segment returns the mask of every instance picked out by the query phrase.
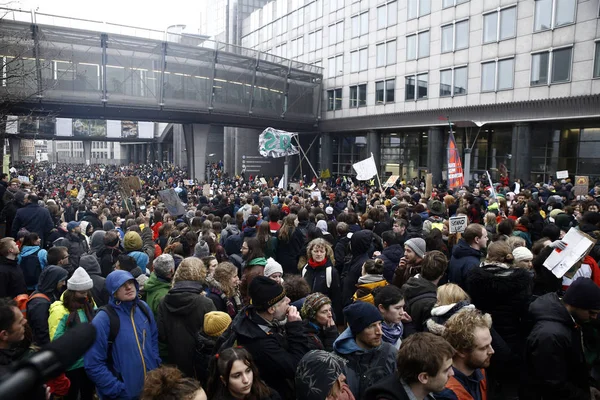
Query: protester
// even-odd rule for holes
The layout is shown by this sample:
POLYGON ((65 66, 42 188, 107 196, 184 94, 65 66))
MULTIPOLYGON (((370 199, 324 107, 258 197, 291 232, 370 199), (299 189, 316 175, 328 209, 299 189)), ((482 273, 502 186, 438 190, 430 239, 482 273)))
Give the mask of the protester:
POLYGON ((17 263, 17 256, 19 255, 20 251, 16 243, 13 238, 6 238, 0 239, 0 298, 5 297, 13 298, 20 294, 27 293, 27 288, 22 270, 19 267, 17 263))
POLYGON ((69 265, 66 267, 69 273, 69 277, 79 266, 79 261, 81 256, 89 252, 89 246, 86 237, 81 232, 80 222, 71 221, 67 225, 68 234, 64 238, 57 243, 55 241, 55 245, 63 246, 67 248, 69 256, 69 265))
POLYGON ((306 333, 309 339, 309 346, 317 350, 333 351, 333 344, 339 335, 336 326, 332 311, 331 300, 322 293, 316 292, 307 296, 305 300, 300 313, 302 317, 306 333))
POLYGON ((295 379, 296 389, 296 400, 321 400, 325 397, 326 400, 354 400, 355 398, 346 382, 345 369, 346 371, 346 361, 340 357, 328 352, 321 350, 312 350, 303 357, 298 366, 295 379))
POLYGON ((207 297, 213 301, 216 310, 226 312, 233 320, 242 307, 242 302, 239 287, 240 281, 237 275, 237 268, 232 264, 228 262, 223 262, 218 264, 212 277, 206 277, 206 283, 207 287, 206 292, 207 297))
POLYGON ((47 251, 41 248, 41 240, 37 233, 33 232, 29 232, 24 238, 20 253, 17 257, 17 263, 23 272, 28 291, 30 292, 36 289, 40 274, 47 264, 47 251))
POLYGON ((400 348, 404 331, 403 321, 408 322, 411 320, 409 315, 404 311, 405 303, 403 292, 394 285, 390 285, 377 288, 374 292, 374 302, 381 314, 383 320, 381 325, 382 331, 382 340, 393 345, 396 349, 400 348))
POLYGON ((264 276, 265 276, 283 285, 284 280, 283 279, 283 269, 281 265, 276 261, 272 258, 268 258, 265 267, 264 272, 264 276))
POLYGON ((185 377, 183 373, 176 368, 166 366, 162 366, 149 372, 145 381, 140 400, 171 400, 180 399, 207 400, 206 394, 199 382, 189 377, 185 377))
POLYGON ((463 237, 453 249, 451 258, 448 265, 448 279, 450 283, 455 283, 465 290, 467 277, 472 269, 478 266, 482 257, 482 250, 487 247, 488 238, 488 234, 484 227, 478 224, 471 224, 466 227, 463 237))
POLYGON ((33 232, 38 234, 41 240, 41 246, 45 248, 46 240, 54 226, 53 222, 48 209, 40 206, 38 202, 39 199, 37 195, 33 193, 27 193, 24 198, 24 202, 25 206, 17 211, 11 226, 11 233, 13 237, 16 237, 18 232, 24 227, 28 232, 33 232))
POLYGON ((108 304, 109 294, 105 285, 105 278, 101 276, 101 270, 96 255, 83 255, 80 259, 80 265, 88 274, 92 280, 93 286, 91 292, 94 302, 98 308, 108 304))
POLYGON ((424 239, 420 238, 413 238, 406 241, 404 245, 404 256, 402 257, 394 274, 393 284, 401 288, 408 280, 410 278, 420 273, 422 261, 426 251, 426 244, 424 239))
POLYGON ((144 293, 146 301, 155 316, 157 313, 160 302, 168 292, 171 287, 171 283, 174 273, 175 266, 173 257, 168 254, 162 254, 153 261, 153 271, 150 275, 149 279, 144 283, 144 293))
POLYGON ((212 311, 205 314, 203 326, 203 330, 197 332, 195 339, 196 343, 194 357, 195 372, 200 382, 205 386, 209 377, 208 369, 211 362, 218 352, 217 344, 229 327, 233 319, 226 313, 218 311, 212 311))
POLYGON ((384 269, 384 264, 383 260, 378 259, 374 260, 367 260, 363 265, 362 272, 362 276, 358 279, 358 283, 356 285, 357 290, 353 296, 353 301, 363 301, 374 305, 373 292, 374 290, 380 287, 387 286, 388 284, 383 275, 384 269))
POLYGON ((148 281, 149 277, 142 272, 142 270, 137 263, 135 259, 127 254, 122 254, 118 256, 117 261, 115 265, 115 270, 121 270, 126 271, 133 275, 137 282, 139 290, 142 291, 144 290, 145 284, 148 281))

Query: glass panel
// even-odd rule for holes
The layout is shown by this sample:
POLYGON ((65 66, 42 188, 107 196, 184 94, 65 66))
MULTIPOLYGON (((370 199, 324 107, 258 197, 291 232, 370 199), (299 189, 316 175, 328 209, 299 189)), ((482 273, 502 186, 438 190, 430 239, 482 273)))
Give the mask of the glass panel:
POLYGON ((336 109, 342 109, 342 90, 341 88, 339 89, 335 89, 335 97, 336 95, 335 101, 336 105, 336 109))
POLYGON ((327 110, 330 111, 334 110, 334 99, 335 95, 333 90, 329 90, 328 92, 327 90, 327 95, 328 99, 327 104, 327 110))
POLYGON ((532 55, 531 85, 547 84, 548 76, 549 52, 545 52, 532 55))
POLYGON ((376 47, 376 67, 381 67, 385 65, 386 56, 385 53, 385 43, 381 43, 383 44, 378 44, 376 47))
POLYGON ((516 7, 512 7, 507 9, 502 10, 500 14, 500 40, 501 40, 517 36, 516 35, 516 7))
POLYGON ((380 104, 384 102, 384 86, 385 86, 383 81, 379 81, 381 82, 376 82, 376 89, 375 98, 376 104, 380 104))
POLYGON ((339 56, 337 56, 335 60, 336 60, 336 65, 335 63, 336 69, 335 74, 336 76, 344 74, 343 73, 343 56, 341 55, 339 56))
POLYGON ((364 35, 368 33, 368 25, 369 27, 368 20, 368 12, 367 12, 360 15, 360 35, 364 35))
POLYGON ((428 74, 419 74, 421 75, 417 75, 418 86, 417 99, 427 98, 428 94, 428 74))
POLYGON ((350 108, 354 108, 357 107, 358 103, 358 87, 356 86, 351 86, 350 89, 350 95, 349 99, 350 103, 349 102, 350 108))
POLYGON ((396 41, 394 40, 395 41, 391 41, 386 44, 387 61, 387 65, 392 65, 396 63, 396 41))
POLYGON ((386 7, 385 5, 377 8, 377 28, 380 29, 385 28, 387 23, 387 18, 386 7))
POLYGON ((416 59, 416 47, 417 35, 410 35, 412 36, 407 36, 406 55, 407 60, 412 60, 416 59))
POLYGON ((448 69, 450 70, 444 70, 440 72, 440 97, 449 96, 452 94, 451 88, 452 86, 452 70, 448 69))
POLYGON ((395 101, 395 79, 391 79, 386 81, 386 102, 390 103, 395 101))
POLYGON ((355 16, 351 18, 351 20, 352 38, 357 37, 360 35, 360 21, 359 16, 355 16))
POLYGON ((491 62, 482 64, 481 91, 495 91, 495 78, 496 62, 491 62))
POLYGON ((428 57, 430 53, 430 31, 426 31, 419 34, 419 51, 418 56, 419 58, 428 57))
POLYGON ((443 8, 451 7, 454 6, 454 0, 443 0, 442 5, 443 8))
POLYGON ((552 0, 536 0, 535 3, 534 31, 549 29, 551 28, 552 6, 552 0))
POLYGON ((455 27, 456 31, 456 37, 455 50, 467 48, 469 40, 469 26, 468 21, 464 21, 457 23, 455 27))
POLYGON ((366 84, 362 84, 364 85, 359 85, 359 92, 358 97, 359 95, 359 101, 358 105, 359 107, 366 106, 367 88, 366 90, 367 86, 366 84))
POLYGON ((484 35, 483 39, 484 43, 495 42, 497 38, 497 26, 498 12, 488 14, 484 15, 484 31, 483 35, 484 35))
POLYGON ((502 60, 498 62, 498 90, 510 89, 513 87, 514 63, 514 59, 510 59, 506 60, 502 60))
POLYGON ((593 76, 596 77, 600 77, 600 42, 597 42, 596 44, 595 55, 595 62, 593 76))
POLYGON ((354 51, 352 52, 351 53, 351 72, 358 72, 359 68, 359 53, 358 51, 354 51))
POLYGON ((442 30, 442 47, 441 49, 442 53, 452 51, 453 47, 453 30, 454 26, 452 25, 446 25, 441 28, 442 30))
POLYGON ((337 25, 330 25, 329 28, 329 45, 337 43, 336 33, 336 29, 337 25))
POLYGON ((568 82, 570 80, 571 62, 572 48, 556 50, 553 53, 552 76, 552 83, 564 82, 568 82))
POLYGON ((555 20, 556 18, 555 26, 557 27, 568 24, 573 23, 575 19, 575 12, 577 0, 556 0, 556 7, 555 20))
POLYGON ((359 67, 361 71, 367 70, 368 68, 368 49, 361 49, 359 52, 359 61, 360 65, 359 67))
POLYGON ((408 0, 407 11, 407 19, 410 19, 417 18, 417 10, 418 0, 408 0))
POLYGON ((429 14, 431 9, 431 0, 420 0, 419 3, 419 15, 422 16, 429 14))
POLYGON ((454 95, 463 95, 467 93, 467 81, 468 83, 467 74, 467 67, 463 67, 454 69, 454 95))
POLYGON ((335 64, 335 58, 329 58, 328 61, 327 76, 329 77, 333 77, 336 75, 335 72, 336 71, 335 64))
POLYGON ((397 5, 397 1, 388 4, 387 7, 387 22, 388 26, 392 26, 396 24, 397 22, 398 12, 397 5))
POLYGON ((336 33, 337 43, 343 41, 344 37, 344 23, 343 21, 336 24, 336 28, 337 32, 336 33))
POLYGON ((405 77, 405 99, 408 100, 415 100, 415 76, 405 77))

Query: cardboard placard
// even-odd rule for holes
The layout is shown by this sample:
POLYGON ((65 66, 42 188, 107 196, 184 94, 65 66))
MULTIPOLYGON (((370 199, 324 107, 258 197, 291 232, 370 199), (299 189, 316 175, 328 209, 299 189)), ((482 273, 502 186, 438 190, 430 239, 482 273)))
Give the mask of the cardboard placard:
POLYGON ((203 195, 206 196, 210 196, 211 192, 211 188, 210 184, 204 184, 203 187, 203 195))
POLYGON ((569 176, 568 170, 564 170, 562 171, 557 171, 556 173, 557 179, 567 179, 569 176))
POLYGON ((268 185, 268 184, 265 178, 263 177, 262 177, 259 179, 262 184, 264 185, 268 185))
POLYGON ((459 233, 463 233, 465 230, 467 226, 468 222, 468 217, 464 215, 459 215, 461 216, 450 217, 449 222, 449 233, 452 234, 459 233))
POLYGON ((158 192, 161 199, 168 211, 172 216, 177 216, 185 214, 185 209, 179 197, 174 189, 163 190, 158 192))
POLYGON ((311 192, 311 197, 313 200, 320 201, 321 199, 321 192, 317 190, 311 192))
POLYGON ((557 278, 561 278, 576 264, 580 261, 595 244, 597 242, 592 237, 577 229, 570 229, 565 236, 561 240, 567 244, 566 248, 563 250, 555 249, 548 257, 544 263, 544 266, 554 274, 557 278))
POLYGON ((575 196, 584 196, 588 194, 589 190, 589 177, 587 176, 577 176, 575 177, 575 181, 574 192, 575 196))
POLYGON ((425 194, 425 198, 429 199, 430 195, 431 196, 433 188, 432 178, 432 174, 431 173, 427 173, 429 174, 426 174, 426 183, 425 194))
POLYGON ((386 187, 390 187, 394 185, 398 179, 400 177, 396 175, 391 175, 388 179, 385 184, 386 187))
POLYGON ((185 179, 183 181, 186 186, 193 186, 195 185, 195 181, 190 179, 191 180, 185 179))
POLYGON ((21 181, 21 183, 29 183, 30 181, 29 177, 25 176, 18 176, 19 181, 21 181))

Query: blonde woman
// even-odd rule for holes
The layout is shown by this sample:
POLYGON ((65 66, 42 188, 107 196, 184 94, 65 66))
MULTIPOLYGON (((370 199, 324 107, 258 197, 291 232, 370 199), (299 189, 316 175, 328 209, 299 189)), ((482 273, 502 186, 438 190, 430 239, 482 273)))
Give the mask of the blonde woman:
POLYGON ((217 265, 212 277, 206 277, 207 288, 206 291, 208 298, 212 300, 215 306, 218 311, 226 312, 232 319, 236 316, 238 312, 243 306, 239 290, 240 280, 237 273, 237 269, 231 262, 222 262, 217 265))
POLYGON ((436 334, 441 335, 444 329, 444 325, 448 319, 464 308, 469 309, 474 309, 475 307, 470 303, 470 299, 467 293, 459 286, 453 283, 449 283, 438 287, 437 293, 437 301, 431 312, 431 318, 426 321, 425 330, 436 334))

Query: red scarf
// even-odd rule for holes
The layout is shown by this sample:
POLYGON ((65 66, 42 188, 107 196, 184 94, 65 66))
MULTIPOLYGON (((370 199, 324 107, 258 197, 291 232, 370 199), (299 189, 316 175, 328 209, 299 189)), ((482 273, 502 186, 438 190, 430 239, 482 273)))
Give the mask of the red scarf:
POLYGON ((312 259, 312 257, 308 260, 308 264, 311 268, 315 269, 319 267, 324 266, 327 262, 327 258, 324 258, 321 262, 317 262, 312 259))

